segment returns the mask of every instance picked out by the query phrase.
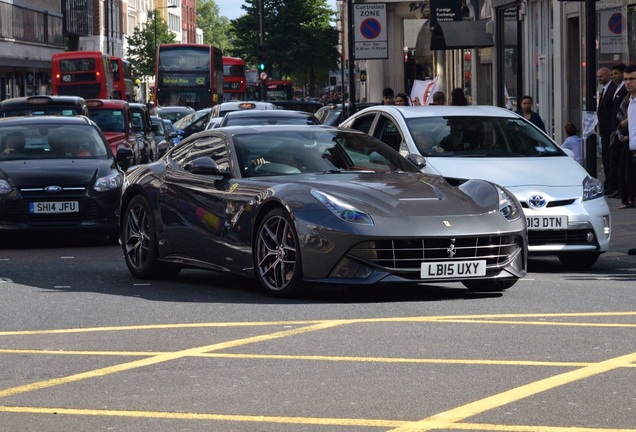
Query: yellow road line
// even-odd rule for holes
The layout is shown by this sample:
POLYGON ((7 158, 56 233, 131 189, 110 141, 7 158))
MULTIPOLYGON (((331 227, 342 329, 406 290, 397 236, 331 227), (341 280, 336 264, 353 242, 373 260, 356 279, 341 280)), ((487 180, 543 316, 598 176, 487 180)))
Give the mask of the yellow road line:
POLYGON ((155 418, 185 420, 210 420, 219 421, 296 424, 344 426, 394 427, 402 425, 405 421, 373 419, 329 418, 295 417, 249 415, 233 415, 215 414, 147 411, 101 410, 58 408, 23 407, 0 406, 0 412, 40 414, 99 416, 112 416, 132 418, 155 418))
MULTIPOLYGON (((455 424, 465 419, 485 412, 563 385, 604 373, 631 364, 636 361, 636 353, 630 354, 599 362, 579 369, 544 379, 503 392, 429 417, 421 421, 412 423, 395 429, 391 432, 420 432, 438 429, 449 429, 455 424)), ((533 432, 544 432, 540 429, 535 428, 533 432)))
MULTIPOLYGON (((342 324, 372 323, 409 322, 453 322, 453 320, 468 320, 468 322, 482 322, 489 319, 496 323, 501 319, 512 319, 577 317, 609 317, 636 316, 636 311, 628 311, 624 312, 595 312, 561 313, 510 314, 466 315, 436 316, 395 317, 335 320, 342 324)), ((294 321, 250 322, 193 323, 140 325, 129 326, 80 328, 41 330, 7 331, 0 332, 0 336, 30 335, 49 334, 84 333, 106 331, 143 330, 162 329, 204 328, 217 327, 241 327, 264 326, 297 325, 308 325, 329 322, 329 320, 300 320, 294 321)), ((521 321, 511 321, 511 323, 524 323, 521 321)))
POLYGON ((225 349, 299 334, 339 326, 342 322, 335 320, 305 327, 235 340, 163 354, 148 358, 103 368, 63 377, 0 390, 0 397, 4 397, 82 380, 106 375, 155 364, 212 351, 225 349))

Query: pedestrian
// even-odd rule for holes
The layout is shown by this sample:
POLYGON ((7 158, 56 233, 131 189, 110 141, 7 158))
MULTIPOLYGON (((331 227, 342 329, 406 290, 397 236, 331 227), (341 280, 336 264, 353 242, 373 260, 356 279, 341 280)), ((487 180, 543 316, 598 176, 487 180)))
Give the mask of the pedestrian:
POLYGON ((383 91, 382 95, 383 99, 381 104, 384 105, 393 105, 395 104, 394 100, 394 96, 395 94, 393 89, 391 88, 385 88, 383 91))
POLYGON ((394 101, 394 105, 411 106, 410 101, 408 96, 404 93, 399 93, 395 96, 394 101))
POLYGON ((609 146, 609 171, 605 173, 606 175, 605 195, 610 198, 619 198, 621 194, 620 189, 622 182, 619 182, 619 168, 621 147, 622 143, 618 139, 615 132, 617 130, 619 121, 618 116, 618 112, 623 101, 627 93, 623 80, 623 75, 626 65, 621 63, 612 67, 612 80, 616 86, 612 101, 611 116, 611 132, 609 146))
POLYGON ((437 91, 433 93, 431 103, 428 105, 445 105, 446 103, 446 98, 444 92, 440 91, 437 91))
POLYGON ((468 101, 462 88, 454 88, 451 92, 451 96, 450 105, 461 106, 463 106, 468 105, 468 101))
POLYGON ((636 127, 629 125, 636 125, 636 65, 629 65, 624 70, 624 83, 627 93, 619 110, 618 117, 623 119, 618 123, 616 133, 618 140, 624 144, 621 148, 621 153, 619 165, 619 181, 623 182, 621 188, 621 195, 622 205, 618 207, 622 209, 634 207, 636 199, 636 127))
POLYGON ((412 98, 412 105, 415 106, 420 106, 422 105, 419 98, 416 96, 412 98))
POLYGON ((577 130, 576 126, 572 123, 567 123, 565 126, 565 130, 567 137, 560 147, 571 150, 574 154, 574 159, 580 164, 582 164, 582 143, 581 139, 577 134, 577 130))
POLYGON ((520 103, 520 107, 517 111, 517 113, 532 123, 544 132, 546 132, 546 129, 544 123, 539 114, 532 110, 533 102, 532 97, 528 95, 524 95, 521 99, 520 103))
POLYGON ((609 150, 611 133, 613 132, 612 125, 614 122, 612 118, 612 104, 617 85, 613 82, 610 70, 606 67, 601 67, 597 72, 597 78, 598 82, 602 87, 598 100, 597 114, 598 128, 601 146, 601 155, 602 165, 604 172, 604 188, 610 191, 612 187, 608 181, 611 169, 610 164, 610 152, 609 150))

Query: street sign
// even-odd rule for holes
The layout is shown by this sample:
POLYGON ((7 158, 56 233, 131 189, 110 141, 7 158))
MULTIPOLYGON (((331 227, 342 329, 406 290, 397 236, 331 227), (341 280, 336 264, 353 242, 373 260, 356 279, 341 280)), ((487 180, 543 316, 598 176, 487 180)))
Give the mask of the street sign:
POLYGON ((262 80, 266 80, 268 79, 268 75, 267 72, 262 72, 259 74, 259 78, 262 80))
POLYGON ((388 59, 387 7, 385 3, 366 3, 362 4, 353 4, 353 8, 355 32, 354 42, 355 48, 355 59, 388 59))

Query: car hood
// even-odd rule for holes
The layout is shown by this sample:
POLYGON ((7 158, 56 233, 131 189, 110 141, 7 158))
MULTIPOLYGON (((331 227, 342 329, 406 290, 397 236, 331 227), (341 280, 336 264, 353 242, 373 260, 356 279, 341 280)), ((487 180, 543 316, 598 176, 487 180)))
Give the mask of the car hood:
POLYGON ((40 160, 25 160, 5 161, 0 164, 0 177, 9 180, 19 187, 34 185, 40 185, 55 184, 60 186, 73 185, 85 185, 91 183, 95 179, 110 172, 115 166, 114 160, 108 159, 42 159, 40 160))
POLYGON ((296 182, 332 195, 362 210, 375 214, 381 213, 387 216, 398 214, 405 216, 425 216, 429 217, 454 215, 481 214, 497 210, 498 202, 498 194, 496 188, 489 183, 485 183, 488 196, 487 202, 483 201, 479 202, 458 189, 451 186, 441 177, 415 174, 343 174, 308 175, 303 177, 296 182))
POLYGON ((549 187, 566 188, 573 187, 580 188, 588 173, 573 159, 568 156, 558 157, 518 158, 466 158, 444 157, 427 157, 427 169, 449 178, 470 179, 483 179, 500 185, 510 189, 525 187, 549 187))

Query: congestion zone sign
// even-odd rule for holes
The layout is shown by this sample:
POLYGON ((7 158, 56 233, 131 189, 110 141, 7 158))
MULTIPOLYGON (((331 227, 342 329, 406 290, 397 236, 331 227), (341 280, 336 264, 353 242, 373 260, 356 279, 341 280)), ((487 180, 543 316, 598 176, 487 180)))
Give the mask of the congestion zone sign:
POLYGON ((355 43, 355 59, 388 59, 388 41, 386 27, 386 4, 382 3, 365 3, 363 4, 353 4, 354 9, 355 43))

